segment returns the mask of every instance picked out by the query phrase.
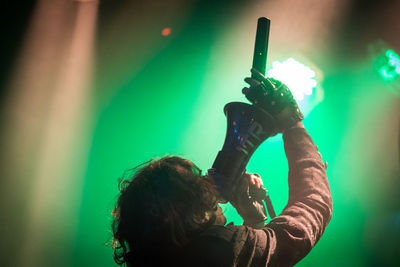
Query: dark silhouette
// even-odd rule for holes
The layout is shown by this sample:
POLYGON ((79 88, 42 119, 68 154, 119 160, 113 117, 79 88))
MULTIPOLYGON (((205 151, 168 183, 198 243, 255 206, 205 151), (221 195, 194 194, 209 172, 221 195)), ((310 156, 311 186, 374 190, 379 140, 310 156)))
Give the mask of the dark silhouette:
POLYGON ((220 198, 211 175, 202 176, 200 170, 189 160, 172 156, 150 161, 140 168, 127 180, 120 183, 121 193, 114 211, 114 221, 112 226, 114 235, 114 258, 117 263, 131 266, 292 266, 307 255, 321 237, 332 216, 332 201, 326 173, 327 165, 323 163, 321 156, 301 121, 303 117, 289 89, 279 81, 268 79, 253 70, 254 78, 245 79, 251 86, 243 91, 253 104, 273 117, 277 133, 283 133, 284 146, 289 165, 289 197, 288 204, 280 214, 265 225, 265 216, 259 208, 259 203, 248 193, 250 187, 260 187, 263 183, 258 175, 243 174, 236 187, 231 202, 243 219, 245 224, 238 226, 228 224, 218 205, 220 198))

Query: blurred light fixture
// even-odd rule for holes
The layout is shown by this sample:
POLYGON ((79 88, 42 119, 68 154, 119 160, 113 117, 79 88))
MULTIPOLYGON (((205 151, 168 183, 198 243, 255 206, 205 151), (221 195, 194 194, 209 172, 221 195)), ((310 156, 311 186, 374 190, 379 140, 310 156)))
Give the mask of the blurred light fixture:
POLYGON ((381 77, 384 81, 390 82, 394 81, 400 77, 400 58, 398 54, 393 50, 391 49, 387 49, 381 57, 381 60, 379 68, 379 73, 381 77))
POLYGON ((161 32, 162 36, 167 36, 171 34, 171 28, 168 27, 164 28, 161 32))
POLYGON ((272 68, 267 71, 267 76, 281 81, 288 86, 297 102, 304 115, 307 116, 317 105, 323 101, 324 97, 324 91, 320 84, 323 79, 323 72, 320 70, 308 60, 300 55, 303 62, 307 62, 307 65, 293 58, 289 58, 281 61, 276 61, 272 62, 272 68))
POLYGON ((316 87, 317 85, 316 76, 316 72, 309 67, 293 58, 289 58, 281 62, 277 61, 272 63, 272 69, 266 72, 268 76, 281 81, 287 85, 290 89, 295 99, 300 101, 303 100, 306 95, 311 95, 316 87))
POLYGON ((396 94, 400 94, 400 56, 383 41, 379 39, 378 41, 369 45, 369 51, 371 56, 374 69, 377 74, 382 80, 386 86, 389 89, 396 94))

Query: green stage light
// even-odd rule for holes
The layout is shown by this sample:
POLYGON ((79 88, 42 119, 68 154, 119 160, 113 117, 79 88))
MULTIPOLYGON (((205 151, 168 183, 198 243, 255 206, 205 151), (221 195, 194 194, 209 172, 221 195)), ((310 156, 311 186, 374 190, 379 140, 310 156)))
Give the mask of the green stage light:
POLYGON ((396 54, 394 50, 390 49, 389 49, 380 57, 379 64, 380 62, 378 72, 383 80, 388 82, 392 82, 396 80, 400 75, 400 59, 399 55, 396 54))
POLYGON ((305 65, 292 58, 290 58, 281 62, 277 61, 272 63, 272 69, 267 72, 268 76, 281 81, 287 85, 290 89, 295 99, 299 101, 303 100, 306 95, 311 95, 316 87, 317 85, 316 77, 316 73, 312 69, 305 65))
POLYGON ((400 95, 400 56, 387 44, 381 40, 377 40, 376 42, 369 44, 368 49, 371 57, 374 70, 379 78, 383 81, 383 85, 396 95, 400 95))

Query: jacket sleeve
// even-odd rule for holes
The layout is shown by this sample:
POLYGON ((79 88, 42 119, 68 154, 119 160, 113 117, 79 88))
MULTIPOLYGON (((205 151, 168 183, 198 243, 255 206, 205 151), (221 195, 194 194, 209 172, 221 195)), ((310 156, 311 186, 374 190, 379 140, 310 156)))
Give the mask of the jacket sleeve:
POLYGON ((236 266, 292 266, 307 255, 321 237, 332 216, 332 200, 326 173, 326 168, 317 149, 307 131, 303 128, 294 128, 285 132, 283 136, 285 151, 289 165, 289 202, 280 215, 273 219, 264 228, 259 230, 243 226, 239 226, 236 230, 236 235, 234 239, 235 260, 236 266))

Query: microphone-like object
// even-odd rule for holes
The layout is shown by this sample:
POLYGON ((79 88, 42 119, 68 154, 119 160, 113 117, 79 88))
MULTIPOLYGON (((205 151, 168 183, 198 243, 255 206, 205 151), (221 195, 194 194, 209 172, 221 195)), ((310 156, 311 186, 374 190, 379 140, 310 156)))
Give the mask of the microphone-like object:
MULTIPOLYGON (((258 70, 261 74, 265 75, 266 69, 267 56, 270 27, 270 20, 264 17, 262 17, 258 19, 256 37, 254 51, 252 68, 258 70)), ((252 73, 252 78, 257 78, 253 76, 253 74, 252 73)))
MULTIPOLYGON (((222 198, 221 202, 226 202, 232 200, 234 191, 238 181, 244 173, 247 164, 250 158, 259 145, 270 136, 274 135, 274 123, 272 117, 267 113, 253 105, 237 102, 233 102, 227 104, 224 108, 224 112, 227 118, 227 129, 225 141, 214 162, 212 167, 208 172, 213 178, 217 188, 222 198)), ((266 66, 270 21, 263 17, 258 19, 256 38, 254 50, 253 64, 253 68, 257 69, 260 73, 265 74, 266 66)), ((265 195, 265 190, 260 189, 260 195, 265 195)))

